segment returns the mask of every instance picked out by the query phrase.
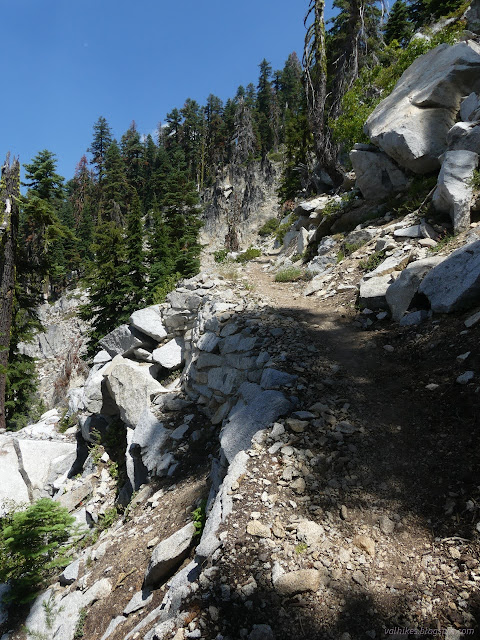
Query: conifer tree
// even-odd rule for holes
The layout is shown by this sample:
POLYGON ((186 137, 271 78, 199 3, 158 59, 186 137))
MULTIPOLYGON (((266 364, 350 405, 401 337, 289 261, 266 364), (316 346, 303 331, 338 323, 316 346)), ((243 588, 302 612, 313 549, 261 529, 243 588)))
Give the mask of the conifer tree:
POLYGON ((94 135, 93 140, 88 150, 88 152, 92 154, 92 163, 95 167, 95 171, 96 179, 101 187, 105 173, 105 168, 106 154, 109 147, 112 142, 112 137, 111 130, 106 119, 102 116, 100 116, 94 126, 94 135))
POLYGON ((122 286, 122 290, 118 293, 123 296, 122 306, 124 315, 129 315, 142 306, 145 301, 146 295, 146 272, 145 255, 143 245, 144 233, 140 200, 136 191, 133 191, 128 209, 126 221, 125 252, 125 262, 123 267, 122 286))
POLYGON ((403 46, 407 44, 411 36, 411 25, 408 19, 408 9, 404 0, 395 0, 385 28, 385 40, 388 45, 394 40, 403 46))

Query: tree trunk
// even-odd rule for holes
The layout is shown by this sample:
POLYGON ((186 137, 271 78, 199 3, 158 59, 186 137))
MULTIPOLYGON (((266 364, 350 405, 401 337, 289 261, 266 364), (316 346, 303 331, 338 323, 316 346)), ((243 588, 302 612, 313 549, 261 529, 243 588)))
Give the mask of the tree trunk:
POLYGON ((6 428, 5 403, 6 371, 8 362, 14 298, 15 280, 16 250, 19 218, 18 205, 20 177, 20 169, 18 159, 14 159, 11 166, 9 155, 2 169, 2 176, 0 186, 0 429, 6 428))
POLYGON ((331 143, 331 138, 328 134, 325 114, 327 94, 327 62, 324 15, 325 5, 324 0, 311 0, 305 20, 305 26, 313 13, 313 21, 307 29, 303 59, 305 79, 305 88, 307 100, 309 121, 313 135, 315 153, 319 164, 329 175, 335 185, 340 185, 344 177, 338 167, 334 149, 331 143))

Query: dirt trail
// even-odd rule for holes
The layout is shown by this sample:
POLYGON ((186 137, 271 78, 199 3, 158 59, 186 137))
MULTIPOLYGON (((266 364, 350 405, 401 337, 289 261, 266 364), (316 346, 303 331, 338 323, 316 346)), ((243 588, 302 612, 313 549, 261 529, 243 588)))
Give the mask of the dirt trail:
POLYGON ((275 283, 273 275, 265 271, 265 264, 260 261, 247 266, 248 278, 255 290, 276 309, 293 317, 301 323, 322 357, 340 367, 341 388, 351 406, 350 411, 369 427, 369 438, 364 453, 364 463, 369 472, 373 486, 383 486, 389 478, 395 493, 390 497, 418 516, 423 525, 439 536, 460 535, 479 537, 474 527, 480 513, 464 510, 468 499, 480 504, 478 473, 480 467, 480 439, 476 423, 479 412, 478 385, 463 386, 455 382, 457 376, 466 369, 474 369, 478 361, 479 328, 462 334, 464 316, 448 317, 413 328, 402 328, 389 322, 381 328, 366 332, 355 325, 354 291, 324 300, 303 295, 303 283, 275 283), (471 350, 468 366, 460 367, 455 357, 471 350), (432 382, 440 386, 431 392, 425 387, 432 382), (388 351, 383 348, 387 345, 393 348, 388 351))

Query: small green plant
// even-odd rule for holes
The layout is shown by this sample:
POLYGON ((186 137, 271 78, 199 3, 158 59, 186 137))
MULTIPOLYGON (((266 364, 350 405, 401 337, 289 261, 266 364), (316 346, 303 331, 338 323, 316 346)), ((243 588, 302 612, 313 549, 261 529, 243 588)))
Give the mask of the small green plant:
POLYGON ((292 214, 290 214, 288 221, 284 223, 279 225, 276 231, 275 236, 276 241, 280 244, 282 244, 284 240, 284 238, 287 232, 292 224, 292 214))
POLYGON ((86 619, 88 615, 88 609, 83 607, 80 611, 78 619, 76 624, 74 633, 73 640, 81 640, 84 636, 84 628, 86 619))
POLYGON ((277 272, 275 276, 275 282, 293 282, 298 281, 304 279, 305 275, 305 271, 299 267, 291 266, 287 266, 277 272))
POLYGON ((360 243, 344 243, 341 248, 337 255, 337 263, 340 263, 344 258, 349 256, 359 249, 364 243, 358 242, 360 243))
POLYGON ((67 510, 54 501, 47 498, 42 498, 22 511, 10 514, 3 519, 0 534, 0 582, 10 582, 11 588, 6 600, 24 604, 34 598, 43 581, 55 570, 68 564, 69 560, 66 555, 68 549, 67 542, 72 534, 74 519, 67 510))
POLYGON ((195 529, 195 536, 201 536, 205 525, 206 519, 206 506, 207 502, 204 498, 200 503, 200 504, 192 513, 192 518, 195 529))
POLYGON ((222 263, 226 261, 228 253, 228 249, 220 249, 222 250, 218 250, 213 253, 215 263, 222 263))
POLYGON ((236 261, 238 263, 245 263, 251 260, 261 256, 261 250, 251 247, 248 248, 248 249, 241 253, 237 256, 236 261))
POLYGON ((359 268, 367 272, 373 271, 375 269, 382 263, 385 258, 386 253, 384 249, 383 251, 378 251, 369 256, 368 259, 362 260, 359 263, 359 268))
POLYGON ((279 227, 280 223, 277 218, 271 218, 265 222, 258 232, 258 235, 263 236, 267 236, 271 235, 276 232, 279 227))
POLYGON ((116 505, 111 507, 107 508, 104 514, 100 516, 98 522, 97 526, 98 530, 102 531, 107 529, 111 527, 117 519, 119 514, 116 505))
POLYGON ((91 453, 93 463, 96 465, 99 463, 101 458, 105 451, 104 447, 100 444, 96 443, 90 450, 90 455, 91 453))
POLYGON ((439 238, 438 242, 437 240, 437 245, 431 248, 430 251, 434 253, 437 253, 443 250, 447 247, 450 242, 454 240, 454 235, 450 233, 446 232, 439 238))
POLYGON ((298 554, 302 554, 306 552, 308 548, 308 545, 304 542, 300 542, 302 543, 297 544, 295 548, 295 552, 298 554))
POLYGON ((468 185, 475 190, 480 190, 480 170, 474 170, 473 174, 469 181, 468 180, 468 185))
POLYGON ((59 432, 63 434, 70 428, 78 425, 78 418, 76 413, 69 415, 66 409, 57 425, 57 427, 59 432))
POLYGON ((108 471, 110 475, 113 480, 118 480, 119 476, 119 470, 118 463, 113 461, 109 461, 108 466, 108 471))

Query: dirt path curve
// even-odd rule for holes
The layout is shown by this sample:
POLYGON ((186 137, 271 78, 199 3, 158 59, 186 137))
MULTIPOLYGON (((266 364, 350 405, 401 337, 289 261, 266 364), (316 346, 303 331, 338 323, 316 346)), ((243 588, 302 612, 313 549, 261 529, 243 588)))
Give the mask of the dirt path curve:
POLYGON ((415 515, 420 526, 440 536, 453 535, 474 536, 475 514, 464 512, 467 499, 480 500, 477 480, 480 467, 480 437, 475 427, 479 406, 479 393, 455 383, 455 356, 470 349, 477 351, 478 334, 462 335, 463 323, 461 318, 449 318, 417 328, 403 329, 391 323, 373 331, 364 331, 355 324, 354 293, 350 292, 324 300, 303 295, 304 283, 275 283, 273 275, 265 270, 266 259, 247 264, 246 275, 255 292, 278 312, 286 314, 300 321, 322 357, 339 366, 342 393, 351 405, 350 411, 354 418, 365 425, 368 434, 362 454, 364 467, 368 470, 369 482, 380 499, 399 506, 415 515), (441 383, 435 392, 425 388, 431 381, 441 383), (389 487, 386 493, 377 487, 389 487), (388 350, 383 349, 387 345, 394 345, 388 350))

